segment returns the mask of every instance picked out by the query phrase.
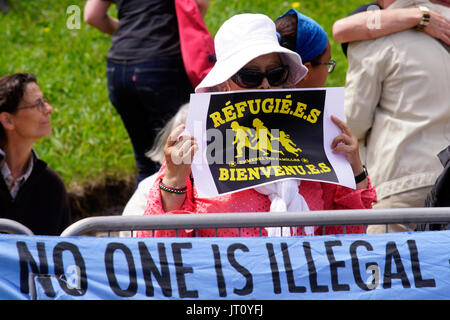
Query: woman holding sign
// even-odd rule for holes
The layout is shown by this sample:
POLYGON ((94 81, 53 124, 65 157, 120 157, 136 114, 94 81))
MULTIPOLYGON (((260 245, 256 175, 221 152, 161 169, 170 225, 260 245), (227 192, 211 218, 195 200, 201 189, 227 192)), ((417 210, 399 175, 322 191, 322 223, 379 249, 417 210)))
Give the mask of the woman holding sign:
MULTIPOLYGON (((356 190, 332 184, 296 179, 287 180, 211 198, 199 198, 190 175, 192 158, 198 147, 193 137, 182 135, 185 126, 178 126, 168 138, 165 148, 165 163, 160 170, 158 178, 150 191, 145 214, 209 213, 232 212, 300 211, 343 209, 368 209, 376 199, 376 194, 367 177, 359 157, 357 140, 345 123, 332 116, 333 122, 343 131, 334 140, 331 147, 335 152, 344 153, 350 164, 357 179, 356 190)), ((306 75, 307 71, 298 54, 279 45, 274 22, 263 14, 239 14, 227 20, 218 31, 215 38, 217 61, 214 67, 197 88, 196 92, 226 91, 250 89, 270 89, 293 88, 306 75)), ((256 228, 241 229, 241 236, 260 236, 260 230, 256 228)), ((217 232, 218 236, 238 236, 238 229, 224 229, 217 232)), ((175 231, 155 231, 154 236, 161 237, 175 236, 175 231)), ((364 233, 363 227, 347 227, 347 233, 364 233)), ((215 230, 199 230, 198 236, 215 236, 215 230)), ((272 236, 279 235, 277 229, 267 228, 261 234, 272 236)), ((179 230, 178 236, 194 236, 192 230, 179 230)), ((137 236, 153 236, 153 231, 140 231, 137 236)), ((295 235, 297 230, 288 229, 283 235, 295 235)), ((342 233, 342 230, 327 229, 326 233, 342 233)), ((312 230, 309 234, 318 234, 317 230, 312 230)))

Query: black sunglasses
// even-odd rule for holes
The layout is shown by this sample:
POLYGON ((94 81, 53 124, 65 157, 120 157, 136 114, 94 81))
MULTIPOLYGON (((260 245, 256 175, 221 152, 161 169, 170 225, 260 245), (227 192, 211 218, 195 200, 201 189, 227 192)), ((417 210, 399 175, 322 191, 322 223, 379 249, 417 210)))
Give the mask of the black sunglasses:
POLYGON ((289 74, 289 65, 284 65, 279 67, 263 72, 259 70, 251 69, 247 69, 243 68, 231 77, 232 81, 242 88, 254 88, 259 86, 263 81, 265 77, 271 86, 279 86, 283 84, 287 81, 289 74))

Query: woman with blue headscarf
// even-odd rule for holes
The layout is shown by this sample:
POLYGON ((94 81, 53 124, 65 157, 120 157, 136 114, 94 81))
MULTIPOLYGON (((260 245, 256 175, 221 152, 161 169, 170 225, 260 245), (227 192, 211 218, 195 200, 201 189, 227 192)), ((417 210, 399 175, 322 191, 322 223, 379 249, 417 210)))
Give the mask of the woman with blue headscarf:
POLYGON ((336 63, 331 58, 331 50, 327 34, 325 31, 317 22, 294 9, 291 9, 275 20, 276 28, 279 35, 280 44, 289 49, 296 52, 301 56, 303 64, 308 68, 308 74, 295 86, 299 88, 309 88, 322 87, 325 85, 328 73, 333 71, 336 63))

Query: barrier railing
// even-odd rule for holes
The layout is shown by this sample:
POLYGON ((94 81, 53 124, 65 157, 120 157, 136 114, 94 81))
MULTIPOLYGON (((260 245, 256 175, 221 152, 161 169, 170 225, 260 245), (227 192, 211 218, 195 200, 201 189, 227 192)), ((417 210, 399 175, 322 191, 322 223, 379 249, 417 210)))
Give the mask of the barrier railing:
POLYGON ((0 218, 0 232, 2 233, 19 234, 30 235, 34 235, 32 231, 27 227, 13 220, 8 219, 0 218))
POLYGON ((61 236, 77 236, 92 232, 132 231, 141 230, 168 230, 191 229, 197 230, 202 229, 245 228, 285 227, 292 226, 322 226, 386 224, 386 231, 389 224, 401 224, 405 225, 414 224, 450 223, 450 207, 443 208, 411 208, 389 209, 343 210, 332 210, 301 212, 287 212, 283 213, 269 212, 231 213, 192 214, 135 216, 106 216, 85 218, 73 224, 63 231, 61 236))

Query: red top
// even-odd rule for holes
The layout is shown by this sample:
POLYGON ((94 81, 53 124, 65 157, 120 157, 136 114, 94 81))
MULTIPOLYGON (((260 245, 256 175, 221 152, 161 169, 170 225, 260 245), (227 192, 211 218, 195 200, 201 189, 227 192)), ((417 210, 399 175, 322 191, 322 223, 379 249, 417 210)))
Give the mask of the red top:
MULTIPOLYGON (((190 179, 186 180, 187 194, 185 202, 180 210, 165 212, 163 208, 159 186, 159 181, 164 175, 164 165, 159 172, 158 177, 149 192, 146 208, 144 215, 159 214, 193 214, 216 213, 257 212, 269 212, 271 203, 268 197, 252 189, 237 192, 210 198, 198 198, 195 187, 191 183, 190 179)), ((372 209, 372 203, 376 201, 376 193, 369 180, 369 185, 367 189, 355 190, 333 184, 303 180, 299 188, 299 193, 303 196, 311 211, 316 210, 363 209, 372 209)), ((217 237, 235 237, 239 236, 238 228, 217 229, 217 237)), ((241 228, 240 236, 245 237, 251 237, 260 236, 260 228, 241 228)), ((344 226, 327 226, 324 234, 344 234, 344 226)), ((215 229, 198 229, 197 237, 216 237, 215 229)), ((156 230, 154 237, 176 237, 175 230, 156 230)), ((364 233, 364 226, 346 226, 346 233, 364 233)), ((195 230, 178 230, 178 237, 195 237, 195 230)), ((137 231, 137 237, 153 237, 153 231, 137 231)), ((322 226, 316 226, 314 235, 320 235, 324 232, 322 226)), ((296 228, 298 236, 302 234, 301 228, 296 228)), ((261 235, 267 236, 267 231, 263 228, 261 235)))

